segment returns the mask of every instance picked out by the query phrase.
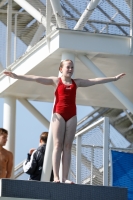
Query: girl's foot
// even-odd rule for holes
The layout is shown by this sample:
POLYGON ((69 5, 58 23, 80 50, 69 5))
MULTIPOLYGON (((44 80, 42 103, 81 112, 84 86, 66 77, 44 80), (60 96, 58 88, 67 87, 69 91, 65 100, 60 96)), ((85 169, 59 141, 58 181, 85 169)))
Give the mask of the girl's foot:
POLYGON ((67 180, 63 183, 74 184, 72 181, 68 180, 67 180))
POLYGON ((59 183, 60 183, 60 180, 58 179, 56 179, 52 182, 59 183))

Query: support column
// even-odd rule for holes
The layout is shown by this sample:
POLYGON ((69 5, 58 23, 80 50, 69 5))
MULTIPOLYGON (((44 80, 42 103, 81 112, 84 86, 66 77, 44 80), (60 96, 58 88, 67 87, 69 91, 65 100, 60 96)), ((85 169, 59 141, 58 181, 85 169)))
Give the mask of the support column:
MULTIPOLYGON (((52 129, 52 128, 51 124, 53 115, 52 113, 51 118, 49 132, 46 148, 45 153, 43 166, 41 178, 41 181, 49 182, 52 168, 52 160, 53 144, 52 129)), ((63 60, 69 59, 73 61, 74 64, 75 60, 75 55, 74 55, 70 53, 65 52, 63 53, 62 54, 61 62, 63 60)), ((58 77, 61 77, 61 73, 59 71, 58 77)))
MULTIPOLYGON (((8 131, 8 140, 6 144, 5 148, 13 153, 14 159, 15 157, 15 133, 16 117, 16 99, 13 97, 5 97, 4 101, 4 105, 3 120, 3 128, 7 129, 8 131)), ((14 169, 14 164, 13 166, 13 171, 14 169)), ((13 174, 12 177, 13 179, 13 174)))
POLYGON ((7 16, 7 35, 6 50, 6 69, 11 63, 11 38, 12 24, 12 0, 8 0, 7 16))
MULTIPOLYGON (((109 91, 125 106, 133 115, 133 105, 123 93, 112 83, 107 83, 105 84, 104 84, 109 91)), ((105 77, 105 76, 97 67, 92 61, 91 62, 87 56, 79 55, 78 56, 79 60, 88 68, 97 76, 100 77, 105 77)))
POLYGON ((14 62, 16 60, 17 56, 17 22, 18 14, 15 14, 15 19, 14 32, 14 62))
POLYGON ((51 4, 49 0, 46 0, 46 34, 47 36, 50 32, 52 28, 50 25, 52 16, 52 11, 53 13, 51 4))

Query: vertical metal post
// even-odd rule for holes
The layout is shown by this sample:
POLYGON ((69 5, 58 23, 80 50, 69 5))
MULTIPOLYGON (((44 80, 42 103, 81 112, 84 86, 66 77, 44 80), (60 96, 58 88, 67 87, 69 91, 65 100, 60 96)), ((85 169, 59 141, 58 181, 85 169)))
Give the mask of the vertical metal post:
POLYGON ((15 14, 15 19, 14 32, 14 62, 16 59, 17 45, 17 20, 18 14, 15 14))
POLYGON ((93 163, 94 153, 94 149, 95 148, 91 147, 91 182, 90 182, 92 186, 93 182, 93 163))
POLYGON ((108 23, 106 26, 106 32, 108 35, 108 23))
POLYGON ((132 52, 133 48, 133 1, 131 0, 130 1, 130 37, 131 35, 130 42, 130 54, 132 52))
POLYGON ((72 179, 71 178, 71 163, 70 161, 70 166, 68 174, 68 180, 72 179))
POLYGON ((51 29, 50 25, 51 21, 52 13, 52 7, 50 1, 51 0, 46 0, 46 35, 48 35, 50 33, 51 29))
MULTIPOLYGON (((14 157, 15 155, 15 133, 16 117, 16 99, 13 97, 6 97, 4 100, 4 104, 3 121, 3 128, 7 129, 8 131, 8 140, 6 144, 5 148, 13 153, 14 157)), ((12 172, 12 179, 14 175, 13 174, 12 172)), ((14 170, 14 167, 13 168, 14 170)))
POLYGON ((111 149, 109 149, 110 157, 110 182, 109 186, 112 186, 113 184, 113 165, 112 158, 111 149))
POLYGON ((108 186, 108 174, 109 158, 109 118, 107 117, 104 118, 103 131, 103 184, 104 186, 108 186))
MULTIPOLYGON (((52 129, 52 125, 50 122, 49 133, 47 143, 45 153, 42 172, 41 179, 41 181, 49 182, 50 181, 50 177, 52 168, 52 160, 53 144, 52 129)), ((52 116, 51 114, 51 122, 52 120, 53 114, 52 116)))
POLYGON ((133 1, 131 0, 130 1, 130 36, 133 36, 133 1))
POLYGON ((81 184, 81 136, 77 136, 76 141, 76 182, 77 184, 81 184))
MULTIPOLYGON (((56 27, 52 26, 54 27, 51 27, 52 10, 52 8, 50 0, 46 0, 46 36, 50 33, 51 29, 56 27)), ((50 52, 50 38, 47 37, 46 40, 47 38, 47 44, 49 52, 50 52)))
POLYGON ((11 63, 11 37, 12 23, 12 0, 8 0, 7 15, 7 34, 6 49, 6 69, 11 63))

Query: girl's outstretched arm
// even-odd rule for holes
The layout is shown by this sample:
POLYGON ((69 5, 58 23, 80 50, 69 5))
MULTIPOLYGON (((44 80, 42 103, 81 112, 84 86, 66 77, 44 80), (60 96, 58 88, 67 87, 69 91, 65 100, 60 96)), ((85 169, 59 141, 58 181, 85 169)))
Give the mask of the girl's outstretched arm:
POLYGON ((75 79, 75 81, 78 87, 86 87, 98 84, 106 83, 119 80, 119 79, 124 77, 125 75, 125 73, 122 73, 114 77, 97 78, 85 80, 86 79, 75 79))
POLYGON ((15 79, 25 80, 26 81, 32 81, 40 83, 46 85, 56 85, 56 83, 58 79, 57 77, 44 77, 32 75, 18 75, 14 73, 13 73, 10 71, 4 71, 4 73, 5 75, 15 79))

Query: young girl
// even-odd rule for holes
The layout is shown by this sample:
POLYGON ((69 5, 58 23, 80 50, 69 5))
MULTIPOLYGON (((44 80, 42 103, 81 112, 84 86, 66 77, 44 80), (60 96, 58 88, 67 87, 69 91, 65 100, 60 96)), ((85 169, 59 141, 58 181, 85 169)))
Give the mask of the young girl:
POLYGON ((79 87, 86 87, 91 86, 97 84, 105 83, 119 80, 121 78, 126 74, 123 73, 118 75, 114 77, 101 78, 89 79, 71 79, 74 69, 73 62, 70 60, 63 60, 60 64, 60 65, 59 69, 62 74, 61 78, 57 77, 43 77, 31 75, 18 75, 14 73, 7 71, 4 72, 4 74, 11 77, 15 79, 19 79, 29 81, 33 81, 46 85, 50 85, 54 86, 55 90, 55 103, 53 111, 52 128, 54 148, 53 149, 53 156, 52 156, 54 176, 54 182, 60 182, 59 177, 59 170, 61 154, 62 152, 62 160, 63 174, 62 181, 65 183, 73 183, 69 180, 67 180, 68 173, 70 164, 72 143, 75 135, 77 123, 76 108, 75 102, 76 98, 76 89, 79 87))

